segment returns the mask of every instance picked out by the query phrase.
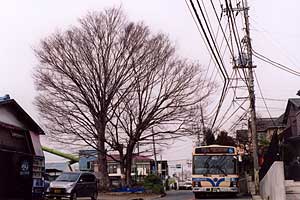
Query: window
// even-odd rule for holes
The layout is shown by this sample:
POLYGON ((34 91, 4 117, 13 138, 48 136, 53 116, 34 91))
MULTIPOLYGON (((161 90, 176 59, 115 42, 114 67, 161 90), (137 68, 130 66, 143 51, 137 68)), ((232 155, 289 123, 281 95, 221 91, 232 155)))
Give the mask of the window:
POLYGON ((137 171, 138 166, 132 166, 131 169, 131 173, 136 173, 137 171))
POLYGON ((95 182, 95 176, 91 174, 83 174, 80 179, 81 180, 83 181, 81 182, 95 182))
POLYGON ((80 174, 78 173, 62 173, 56 180, 56 181, 69 182, 75 182, 78 178, 80 174))
POLYGON ((117 173, 117 169, 118 165, 116 164, 109 164, 108 167, 108 172, 109 174, 113 174, 117 173))
POLYGON ((236 159, 232 156, 211 155, 210 155, 196 155, 192 158, 194 159, 193 166, 193 173, 196 174, 225 174, 223 175, 231 174, 235 174, 236 172, 236 167, 235 169, 236 163, 236 159))

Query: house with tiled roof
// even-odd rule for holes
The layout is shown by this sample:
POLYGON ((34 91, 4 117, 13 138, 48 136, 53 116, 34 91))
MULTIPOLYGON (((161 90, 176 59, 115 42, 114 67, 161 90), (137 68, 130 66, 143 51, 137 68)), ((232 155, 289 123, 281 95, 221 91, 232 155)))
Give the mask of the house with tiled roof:
MULTIPOLYGON (((131 175, 136 178, 136 177, 141 178, 146 176, 150 174, 152 169, 153 159, 150 158, 146 156, 138 155, 133 155, 131 175)), ((97 151, 95 150, 80 150, 79 153, 79 170, 82 171, 88 171, 92 172, 97 171, 97 151)), ((110 179, 113 183, 117 182, 121 179, 122 173, 121 175, 120 163, 117 161, 121 159, 120 158, 118 154, 107 155, 107 166, 108 172, 110 179)))
POLYGON ((257 131, 258 141, 265 141, 270 142, 273 134, 276 131, 277 134, 279 134, 284 130, 286 126, 283 122, 284 113, 282 115, 276 118, 257 118, 256 123, 257 131))
POLYGON ((14 199, 25 198, 30 199, 37 195, 42 195, 44 188, 43 184, 44 158, 39 136, 45 134, 42 129, 30 116, 14 99, 10 99, 9 95, 5 95, 4 97, 0 97, 0 161, 0 199, 14 199))
POLYGON ((286 127, 282 133, 280 138, 282 142, 283 150, 283 157, 285 169, 285 175, 286 179, 293 179, 299 181, 300 181, 300 163, 299 165, 300 159, 300 98, 292 98, 288 100, 288 101, 285 112, 283 118, 283 123, 286 127))

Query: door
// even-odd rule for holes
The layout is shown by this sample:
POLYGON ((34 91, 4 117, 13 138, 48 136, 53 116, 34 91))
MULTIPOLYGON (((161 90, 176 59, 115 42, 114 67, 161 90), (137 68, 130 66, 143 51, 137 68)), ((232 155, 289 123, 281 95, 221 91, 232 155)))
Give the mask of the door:
POLYGON ((97 188, 96 183, 95 176, 92 174, 82 174, 80 177, 76 187, 77 195, 79 197, 89 197, 93 195, 97 188))
POLYGON ((92 174, 86 174, 85 178, 87 183, 87 187, 86 188, 88 192, 88 196, 92 196, 97 190, 97 185, 95 176, 92 174))

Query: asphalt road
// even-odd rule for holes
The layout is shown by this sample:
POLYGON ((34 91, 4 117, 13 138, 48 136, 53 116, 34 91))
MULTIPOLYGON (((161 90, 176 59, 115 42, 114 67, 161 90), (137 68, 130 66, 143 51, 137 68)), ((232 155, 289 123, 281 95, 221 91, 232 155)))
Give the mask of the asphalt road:
MULTIPOLYGON (((182 190, 180 191, 168 191, 166 196, 162 198, 159 199, 161 200, 195 200, 194 195, 191 190, 182 190)), ((221 200, 225 199, 232 200, 230 199, 239 200, 251 200, 251 197, 245 197, 227 198, 221 197, 221 199, 219 195, 219 197, 212 197, 201 199, 202 200, 221 200)))

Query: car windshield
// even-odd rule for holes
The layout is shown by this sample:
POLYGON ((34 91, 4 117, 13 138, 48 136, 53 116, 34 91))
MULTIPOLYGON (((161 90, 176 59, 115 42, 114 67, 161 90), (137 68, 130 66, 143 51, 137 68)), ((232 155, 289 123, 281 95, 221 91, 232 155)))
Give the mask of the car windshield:
POLYGON ((225 174, 223 175, 231 174, 235 174, 236 172, 236 159, 232 156, 211 155, 195 155, 193 158, 193 173, 196 174, 225 174))
POLYGON ((78 173, 64 173, 60 175, 56 180, 57 181, 72 182, 78 181, 76 180, 79 178, 80 174, 78 173))

